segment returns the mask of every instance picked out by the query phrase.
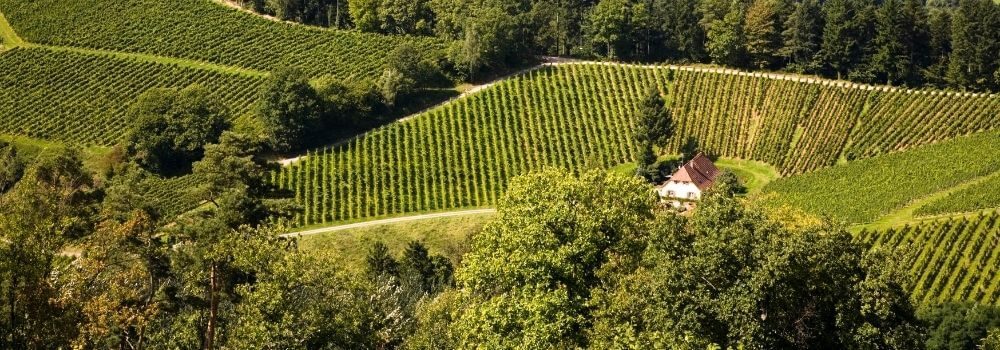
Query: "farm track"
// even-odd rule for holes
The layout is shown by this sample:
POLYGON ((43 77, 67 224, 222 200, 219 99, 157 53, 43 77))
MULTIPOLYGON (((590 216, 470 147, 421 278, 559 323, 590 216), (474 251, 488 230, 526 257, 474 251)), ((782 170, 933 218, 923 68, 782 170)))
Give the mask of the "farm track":
POLYGON ((425 214, 399 217, 359 222, 355 223, 332 226, 291 233, 280 235, 280 237, 297 237, 328 233, 350 229, 374 226, 386 224, 406 222, 440 218, 461 216, 491 214, 496 212, 497 209, 487 208, 483 209, 462 210, 425 214))

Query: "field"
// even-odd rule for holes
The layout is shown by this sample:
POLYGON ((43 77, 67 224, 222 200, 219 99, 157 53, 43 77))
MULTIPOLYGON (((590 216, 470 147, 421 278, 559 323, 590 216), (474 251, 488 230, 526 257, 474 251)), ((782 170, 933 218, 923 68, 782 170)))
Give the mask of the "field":
POLYGON ((963 301, 971 301, 989 305, 1000 306, 1000 234, 1000 215, 992 214, 959 219, 941 220, 930 223, 883 231, 863 231, 858 236, 859 240, 877 247, 897 249, 907 254, 902 266, 908 266, 913 282, 912 288, 914 300, 923 304, 934 304, 963 301))
POLYGON ((256 98, 263 80, 259 78, 117 58, 104 55, 93 55, 37 48, 16 48, 0 56, 0 133, 50 140, 87 144, 109 145, 121 140, 127 131, 129 123, 125 113, 134 99, 147 90, 153 88, 182 88, 196 83, 204 86, 229 108, 232 115, 239 116, 249 112, 256 98))
POLYGON ((167 1, 145 0, 0 0, 0 9, 20 37, 31 43, 63 47, 71 47, 165 56, 212 63, 268 72, 285 67, 299 67, 311 75, 333 74, 338 76, 359 75, 376 78, 380 74, 387 52, 405 42, 412 42, 429 56, 436 56, 443 45, 434 39, 389 36, 320 29, 303 26, 277 23, 205 0, 179 0, 167 1))
POLYGON ((915 214, 919 216, 928 216, 958 213, 962 213, 991 208, 1000 208, 1000 173, 997 173, 984 181, 960 190, 945 197, 922 206, 915 211, 915 214))
POLYGON ((779 179, 766 186, 763 192, 768 201, 776 205, 785 204, 802 209, 813 214, 826 216, 852 224, 868 223, 919 198, 941 191, 968 181, 1000 171, 1000 139, 997 132, 985 132, 919 148, 849 163, 807 174, 779 179))
POLYGON ((273 175, 273 182, 294 192, 306 211, 293 222, 297 225, 311 225, 412 212, 492 205, 512 176, 551 166, 575 170, 610 167, 634 161, 632 133, 637 104, 649 86, 669 87, 677 137, 663 153, 676 153, 686 142, 695 141, 701 150, 723 157, 761 161, 772 165, 784 175, 798 174, 835 165, 843 159, 863 158, 999 127, 1000 97, 988 95, 950 95, 926 92, 886 91, 738 74, 614 65, 570 64, 542 69, 504 81, 485 90, 437 108, 400 123, 392 124, 337 147, 313 151, 303 160, 273 175))

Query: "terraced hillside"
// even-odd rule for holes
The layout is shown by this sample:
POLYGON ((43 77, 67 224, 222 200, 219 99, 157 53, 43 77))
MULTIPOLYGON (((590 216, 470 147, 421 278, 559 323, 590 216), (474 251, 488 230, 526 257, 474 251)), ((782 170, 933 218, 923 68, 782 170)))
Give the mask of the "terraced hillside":
POLYGON ((139 53, 187 59, 265 71, 292 66, 301 68, 314 76, 324 74, 378 76, 388 52, 404 42, 412 42, 434 56, 442 46, 436 39, 388 36, 322 29, 274 22, 204 0, 176 0, 166 1, 144 0, 0 0, 0 9, 16 31, 25 41, 37 44, 139 53))
POLYGON ((970 301, 989 305, 1000 306, 1000 243, 1000 215, 992 214, 967 218, 937 221, 920 225, 882 231, 863 231, 858 236, 859 240, 877 247, 900 250, 907 253, 903 266, 908 266, 913 282, 912 288, 914 299, 923 304, 936 304, 949 302, 970 301))
POLYGON ((691 137, 701 149, 720 156, 764 161, 774 165, 785 175, 802 173, 833 165, 842 159, 866 157, 1000 127, 1000 100, 997 96, 944 94, 836 86, 827 82, 784 80, 746 74, 609 65, 571 64, 551 67, 507 80, 478 93, 397 124, 393 124, 342 145, 310 153, 306 159, 274 175, 275 183, 294 192, 306 211, 295 222, 302 225, 420 211, 491 205, 512 176, 549 166, 578 170, 593 167, 605 167, 632 161, 634 153, 632 131, 638 103, 649 86, 669 87, 677 136, 666 152, 676 152, 691 137))
POLYGON ((263 82, 262 78, 118 58, 106 55, 86 54, 40 48, 16 48, 0 55, 0 133, 52 140, 88 144, 109 145, 121 140, 128 129, 125 112, 136 97, 151 88, 182 88, 194 84, 200 84, 217 96, 229 109, 232 115, 237 116, 248 113, 252 107, 263 82))

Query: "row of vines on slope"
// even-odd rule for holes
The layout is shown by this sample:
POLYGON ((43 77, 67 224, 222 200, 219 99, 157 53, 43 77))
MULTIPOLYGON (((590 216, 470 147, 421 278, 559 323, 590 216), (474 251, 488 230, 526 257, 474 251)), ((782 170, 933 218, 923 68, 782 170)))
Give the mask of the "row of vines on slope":
POLYGON ((921 207, 916 210, 915 214, 919 216, 927 216, 956 213, 963 213, 992 208, 1000 208, 1000 172, 999 172, 981 182, 950 194, 943 198, 936 200, 921 207))
POLYGON ((906 253, 901 266, 908 266, 912 281, 911 289, 915 300, 923 304, 935 304, 967 301, 996 306, 1000 305, 1000 214, 991 214, 967 218, 951 219, 883 231, 863 231, 857 236, 860 241, 876 247, 899 250, 906 253))
POLYGON ((248 114, 258 95, 263 79, 233 75, 203 70, 114 58, 107 56, 82 54, 38 48, 18 48, 0 55, 0 133, 19 135, 43 139, 105 145, 118 142, 129 128, 126 112, 130 104, 141 94, 151 88, 181 88, 194 84, 201 84, 219 98, 235 116, 248 114))
POLYGON ((301 68, 310 75, 333 74, 338 76, 361 75, 376 77, 381 74, 387 53, 404 42, 413 42, 428 55, 438 55, 442 45, 436 39, 381 35, 329 30, 275 22, 213 3, 209 0, 0 0, 0 9, 20 35, 27 41, 42 44, 160 55, 266 71, 292 66, 301 68))
POLYGON ((957 97, 899 91, 882 91, 714 72, 604 65, 570 64, 541 69, 509 80, 406 121, 389 125, 343 146, 317 151, 273 176, 275 183, 294 192, 306 211, 294 224, 307 225, 393 214, 493 204, 509 178, 550 165, 575 170, 610 166, 634 160, 633 129, 639 102, 649 86, 670 87, 676 136, 664 152, 675 153, 691 139, 697 142, 700 149, 719 156, 757 160, 775 165, 784 174, 797 174, 837 164, 852 147, 866 147, 865 157, 999 127, 994 117, 1000 112, 1000 98, 986 95, 957 97), (940 113, 938 109, 916 108, 924 100, 963 105, 961 115, 940 113), (880 118, 897 118, 881 133, 862 133, 872 127, 875 114, 880 118), (884 103, 896 103, 910 95, 922 97, 911 101, 912 108, 886 108, 884 103), (936 123, 948 127, 928 128, 926 123, 936 123))

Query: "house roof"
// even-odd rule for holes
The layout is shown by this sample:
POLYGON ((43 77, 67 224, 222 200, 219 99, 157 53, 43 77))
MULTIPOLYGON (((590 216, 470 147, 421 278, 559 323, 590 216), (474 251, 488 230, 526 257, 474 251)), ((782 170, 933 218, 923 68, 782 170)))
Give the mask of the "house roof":
POLYGON ((711 185, 720 171, 708 157, 699 152, 693 159, 685 164, 677 171, 671 177, 670 181, 689 182, 694 183, 699 189, 704 190, 711 185))

